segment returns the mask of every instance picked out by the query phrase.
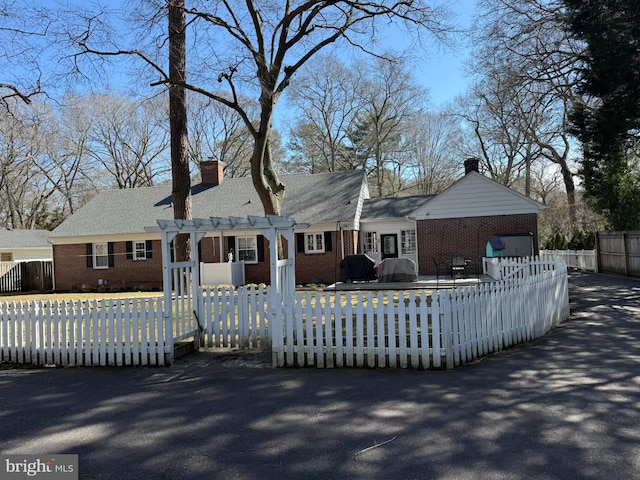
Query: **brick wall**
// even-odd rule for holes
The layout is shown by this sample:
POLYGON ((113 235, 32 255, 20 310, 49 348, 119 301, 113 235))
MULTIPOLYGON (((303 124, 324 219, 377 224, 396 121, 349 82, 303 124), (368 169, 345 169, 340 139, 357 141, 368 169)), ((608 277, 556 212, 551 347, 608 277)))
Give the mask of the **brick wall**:
MULTIPOLYGON (((331 251, 326 251, 322 253, 307 254, 302 251, 298 251, 297 244, 295 253, 296 273, 296 284, 321 283, 328 284, 336 282, 339 278, 339 264, 342 258, 342 245, 339 232, 330 232, 331 240, 331 251)), ((264 247, 265 261, 257 264, 246 264, 245 269, 246 283, 268 283, 270 279, 270 254, 269 243, 265 238, 264 247)), ((345 255, 354 254, 354 236, 349 232, 344 232, 345 255)), ((285 239, 282 247, 287 258, 288 245, 285 239)))
POLYGON ((499 234, 525 234, 532 233, 534 242, 534 253, 538 253, 538 237, 537 214, 513 215, 457 218, 459 219, 445 219, 423 220, 417 222, 417 237, 419 257, 419 263, 418 267, 420 275, 436 275, 434 260, 447 261, 454 255, 462 255, 466 258, 474 260, 484 256, 486 243, 489 237, 499 234))
MULTIPOLYGON (((126 258, 126 242, 114 242, 114 267, 105 269, 88 268, 86 258, 86 244, 66 245, 54 245, 54 266, 57 291, 66 291, 84 286, 94 289, 99 287, 99 281, 106 282, 106 287, 114 290, 143 289, 162 289, 161 240, 153 240, 152 245, 152 258, 138 261, 126 258)), ((339 264, 342 258, 344 245, 344 256, 356 253, 357 233, 350 231, 342 231, 342 240, 339 232, 330 232, 332 249, 319 254, 307 254, 296 250, 296 280, 297 284, 316 283, 334 284, 339 278, 339 264)), ((434 243, 435 233, 441 231, 440 221, 435 221, 434 226, 429 226, 430 221, 418 222, 418 239, 421 258, 419 265, 420 273, 429 275, 432 257, 440 255, 440 240, 434 243)), ((264 261, 245 265, 246 283, 270 283, 269 243, 265 238, 264 245, 264 261)), ((202 262, 220 262, 219 237, 204 237, 201 242, 200 252, 202 262)), ((452 239, 446 241, 449 250, 442 251, 442 255, 449 255, 460 248, 453 241, 462 238, 462 233, 473 229, 468 225, 472 219, 468 219, 461 230, 445 224, 447 234, 452 239)), ((503 233, 529 231, 529 227, 519 229, 507 228, 510 224, 503 220, 500 228, 496 227, 496 231, 503 233)), ((224 262, 229 249, 229 239, 225 236, 224 245, 224 262)), ((488 237, 496 233, 492 230, 482 241, 482 254, 488 237)), ((288 243, 284 241, 285 257, 288 243)), ((532 216, 535 224, 535 215, 532 216)))
MULTIPOLYGON (((126 242, 113 242, 113 258, 114 264, 113 268, 99 269, 87 267, 86 244, 58 245, 54 247, 54 265, 57 291, 65 291, 82 288, 97 289, 101 284, 106 288, 114 290, 145 289, 162 289, 162 260, 160 240, 153 240, 152 245, 152 255, 150 259, 137 261, 126 258, 126 242)), ((331 232, 331 250, 318 254, 308 254, 296 251, 296 282, 300 284, 309 283, 334 283, 339 277, 339 263, 342 258, 342 247, 339 232, 331 232)), ((265 239, 263 244, 264 250, 264 260, 255 264, 247 263, 245 267, 246 283, 270 283, 270 260, 269 241, 265 239)), ((204 237, 200 243, 201 260, 205 262, 220 262, 219 237, 204 237)), ((345 255, 354 253, 354 235, 350 232, 344 232, 345 255)), ((229 251, 229 237, 225 237, 223 259, 225 262, 229 251)), ((285 256, 288 248, 287 241, 283 240, 285 256)))
POLYGON ((162 260, 160 250, 160 240, 153 240, 152 245, 152 258, 144 260, 134 260, 126 258, 126 242, 113 242, 113 255, 114 267, 102 269, 91 268, 87 267, 86 244, 64 245, 54 245, 54 265, 55 287, 57 291, 66 291, 82 287, 84 285, 89 288, 98 288, 100 280, 106 283, 105 287, 115 290, 141 289, 162 289, 162 260))

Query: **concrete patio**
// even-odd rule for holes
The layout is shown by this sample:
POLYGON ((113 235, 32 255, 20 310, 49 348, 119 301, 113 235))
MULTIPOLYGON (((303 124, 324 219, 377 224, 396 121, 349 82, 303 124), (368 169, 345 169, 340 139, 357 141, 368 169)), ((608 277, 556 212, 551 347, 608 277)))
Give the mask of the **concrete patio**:
POLYGON ((349 282, 351 283, 337 282, 324 288, 325 291, 332 291, 336 290, 340 291, 395 290, 451 289, 449 288, 471 286, 496 281, 488 275, 481 274, 479 275, 461 275, 454 278, 449 275, 446 276, 442 275, 438 277, 434 276, 419 276, 417 282, 391 282, 381 283, 376 280, 367 282, 359 281, 349 282))

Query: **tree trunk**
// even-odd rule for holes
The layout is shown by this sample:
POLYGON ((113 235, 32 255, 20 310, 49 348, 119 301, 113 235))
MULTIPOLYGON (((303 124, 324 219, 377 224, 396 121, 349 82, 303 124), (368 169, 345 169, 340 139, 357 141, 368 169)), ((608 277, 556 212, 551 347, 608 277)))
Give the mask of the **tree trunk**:
MULTIPOLYGON (((255 140, 251 163, 251 174, 254 186, 261 200, 266 215, 281 215, 285 192, 285 184, 281 182, 273 166, 270 145, 271 119, 275 102, 271 100, 272 97, 263 94, 261 101, 262 107, 260 128, 255 136, 255 140)), ((280 236, 278 236, 278 258, 284 258, 284 248, 280 236)))
POLYGON ((577 224, 577 220, 575 198, 575 184, 573 179, 573 175, 566 164, 566 162, 560 163, 561 171, 565 187, 567 197, 569 218, 572 236, 576 234, 578 229, 577 224))
POLYGON ((281 215, 285 190, 285 186, 280 180, 273 167, 271 159, 271 151, 268 138, 263 134, 255 142, 251 165, 251 172, 254 186, 261 200, 266 215, 281 215))
MULTIPOLYGON (((185 31, 186 25, 185 0, 168 0, 169 40, 169 112, 172 176, 172 196, 174 215, 174 219, 192 219, 191 185, 189 167, 188 148, 186 92, 184 85, 186 81, 186 36, 185 31)), ((190 258, 190 244, 188 235, 179 235, 174 241, 175 257, 177 261, 183 261, 190 258)))
MULTIPOLYGON (((285 191, 285 184, 281 182, 273 166, 270 145, 271 123, 274 106, 277 100, 273 85, 267 81, 271 76, 267 75, 261 79, 263 93, 260 99, 261 106, 260 127, 254 136, 255 142, 251 162, 251 174, 254 186, 260 198, 266 215, 281 215, 285 191)), ((258 72, 265 74, 262 70, 258 72)))

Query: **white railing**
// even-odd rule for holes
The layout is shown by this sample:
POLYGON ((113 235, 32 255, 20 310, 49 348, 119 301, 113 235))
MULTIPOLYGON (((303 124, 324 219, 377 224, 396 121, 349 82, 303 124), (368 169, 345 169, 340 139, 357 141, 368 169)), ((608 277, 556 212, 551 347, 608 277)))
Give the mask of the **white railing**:
POLYGON ((213 263, 200 263, 201 273, 201 283, 204 285, 228 285, 237 286, 245 284, 245 268, 244 261, 239 262, 213 263))
POLYGON ((506 280, 516 278, 525 278, 553 268, 554 264, 554 258, 544 259, 540 257, 522 257, 518 258, 514 257, 495 257, 491 258, 483 257, 483 273, 496 280, 506 280))
POLYGON ((118 299, 66 302, 44 302, 40 301, 26 302, 0 302, 0 361, 22 364, 45 365, 49 364, 86 366, 165 365, 165 345, 172 340, 166 338, 162 320, 163 304, 162 298, 148 298, 118 299))
POLYGON ((597 250, 540 250, 540 258, 551 260, 558 257, 562 259, 568 267, 580 270, 598 272, 597 261, 597 250))

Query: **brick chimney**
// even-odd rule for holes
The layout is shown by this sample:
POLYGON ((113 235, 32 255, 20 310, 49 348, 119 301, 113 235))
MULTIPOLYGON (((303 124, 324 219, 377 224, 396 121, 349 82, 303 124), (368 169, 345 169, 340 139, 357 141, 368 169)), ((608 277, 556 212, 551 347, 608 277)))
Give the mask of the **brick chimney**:
POLYGON ((201 181, 202 184, 216 186, 220 184, 223 180, 223 176, 224 162, 213 160, 206 161, 200 161, 201 181))
POLYGON ((465 175, 473 171, 478 172, 479 172, 479 158, 475 158, 471 157, 464 161, 465 175))

